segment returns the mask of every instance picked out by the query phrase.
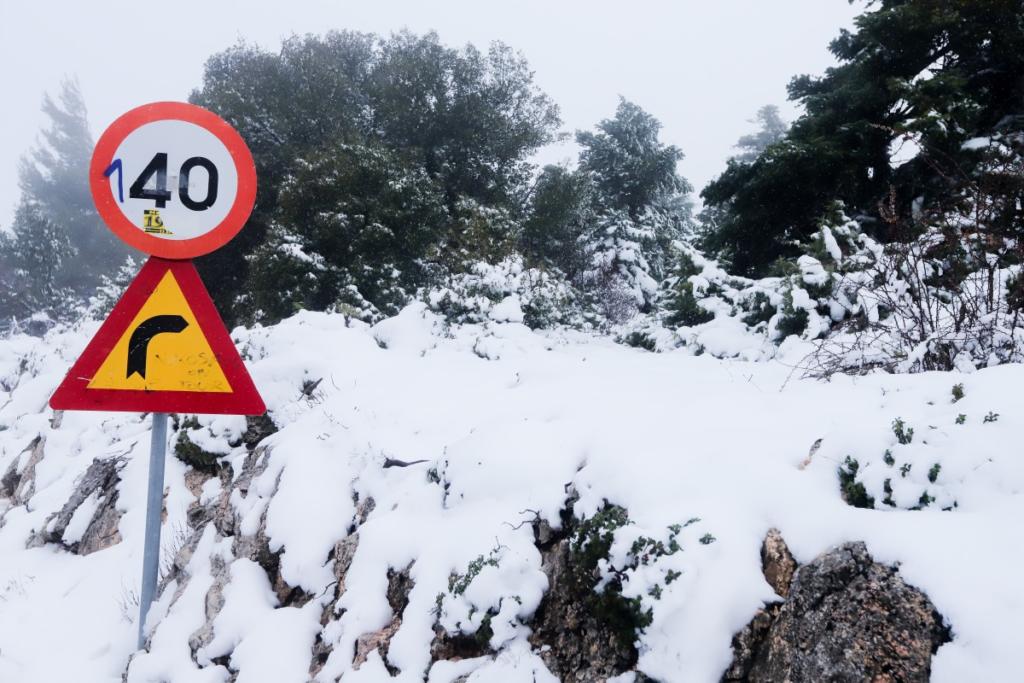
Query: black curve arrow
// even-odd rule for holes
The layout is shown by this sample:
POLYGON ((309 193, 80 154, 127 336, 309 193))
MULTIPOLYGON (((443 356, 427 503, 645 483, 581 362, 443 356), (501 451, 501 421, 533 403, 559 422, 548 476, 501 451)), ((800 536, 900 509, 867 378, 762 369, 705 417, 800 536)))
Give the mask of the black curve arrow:
POLYGON ((147 355, 148 345, 154 336, 164 333, 179 333, 188 327, 188 322, 180 315, 158 315, 144 320, 133 332, 129 341, 126 379, 137 373, 144 379, 146 375, 147 355))

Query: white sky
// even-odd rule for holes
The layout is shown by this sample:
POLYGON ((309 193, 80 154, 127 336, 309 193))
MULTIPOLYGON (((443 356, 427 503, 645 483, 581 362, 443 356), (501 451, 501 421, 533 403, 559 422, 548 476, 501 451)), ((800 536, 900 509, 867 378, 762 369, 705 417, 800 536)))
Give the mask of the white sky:
MULTIPOLYGON (((139 0, 0 0, 0 226, 8 226, 17 197, 17 160, 32 144, 43 120, 39 108, 44 91, 57 92, 63 75, 77 75, 86 100, 94 139, 119 113, 152 100, 184 100, 200 82, 205 58, 242 38, 272 50, 289 34, 348 29, 385 33, 404 28, 420 33, 434 28, 447 45, 486 44, 499 39, 522 51, 536 73, 536 82, 560 105, 565 131, 587 128, 612 114, 620 94, 642 106, 663 122, 663 139, 680 147, 687 154, 679 169, 698 190, 721 170, 737 138, 752 128, 748 121, 762 104, 777 103, 790 121, 796 112, 785 99, 789 77, 799 73, 820 73, 834 63, 826 45, 864 7, 861 1, 851 6, 846 0, 573 0, 450 0, 430 2, 423 0, 177 0, 158 2, 139 0)), ((576 157, 573 144, 544 149, 537 161, 553 162, 576 157)))

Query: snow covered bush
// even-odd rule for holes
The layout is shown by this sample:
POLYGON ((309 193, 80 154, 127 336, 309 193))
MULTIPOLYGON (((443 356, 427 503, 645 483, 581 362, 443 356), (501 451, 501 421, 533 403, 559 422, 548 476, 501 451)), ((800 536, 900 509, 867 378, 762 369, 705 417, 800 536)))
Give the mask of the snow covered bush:
POLYGON ((467 272, 449 275, 444 283, 420 290, 419 296, 431 309, 454 323, 481 323, 487 321, 523 323, 532 328, 546 328, 561 324, 577 326, 585 325, 577 291, 555 269, 547 270, 526 267, 521 256, 511 256, 493 265, 482 261, 473 264, 467 272))
POLYGON ((852 220, 842 227, 852 246, 848 256, 837 259, 833 297, 829 301, 835 330, 823 341, 809 363, 811 374, 823 377, 835 372, 863 372, 878 368, 891 372, 961 369, 966 370, 1023 360, 1024 320, 1016 293, 1021 271, 1021 254, 1018 240, 995 236, 979 228, 978 220, 956 212, 922 223, 917 237, 884 245, 865 235, 852 220))

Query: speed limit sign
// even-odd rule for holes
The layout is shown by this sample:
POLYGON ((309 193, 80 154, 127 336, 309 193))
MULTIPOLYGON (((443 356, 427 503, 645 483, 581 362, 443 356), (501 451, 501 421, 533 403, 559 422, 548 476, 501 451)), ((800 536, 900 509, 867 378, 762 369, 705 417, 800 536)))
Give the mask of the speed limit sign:
POLYGON ((155 256, 171 259, 188 259, 211 252, 227 243, 242 227, 252 210, 256 195, 256 174, 252 157, 242 138, 228 123, 215 114, 197 106, 179 102, 160 102, 135 108, 115 120, 97 142, 90 166, 90 188, 100 216, 117 235, 131 246, 155 256))

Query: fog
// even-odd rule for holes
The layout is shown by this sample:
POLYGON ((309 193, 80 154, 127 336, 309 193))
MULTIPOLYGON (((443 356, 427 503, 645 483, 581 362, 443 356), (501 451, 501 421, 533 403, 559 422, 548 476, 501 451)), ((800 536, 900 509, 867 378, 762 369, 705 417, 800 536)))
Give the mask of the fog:
MULTIPOLYGON (((698 190, 722 169, 737 138, 752 128, 748 121, 762 104, 776 103, 790 120, 798 111, 785 100, 788 80, 797 73, 821 73, 834 62, 826 45, 864 5, 843 0, 781 0, 770 3, 754 0, 678 1, 658 0, 563 2, 527 0, 512 2, 388 0, 357 2, 346 0, 291 0, 286 3, 250 0, 180 0, 150 3, 122 0, 87 3, 73 0, 0 0, 0 88, 4 94, 0 133, 0 226, 8 226, 18 197, 17 161, 33 143, 42 122, 39 107, 44 92, 57 93, 63 76, 77 76, 87 104, 94 139, 119 114, 146 101, 183 100, 200 82, 206 57, 242 39, 274 50, 288 34, 345 29, 385 33, 406 28, 418 33, 434 29, 449 45, 483 45, 498 39, 522 51, 536 72, 536 81, 561 107, 564 131, 586 128, 613 113, 619 94, 636 102, 663 122, 663 139, 680 147, 686 155, 679 169, 698 190)), ((541 164, 575 157, 575 146, 570 141, 543 149, 536 158, 541 164)))

